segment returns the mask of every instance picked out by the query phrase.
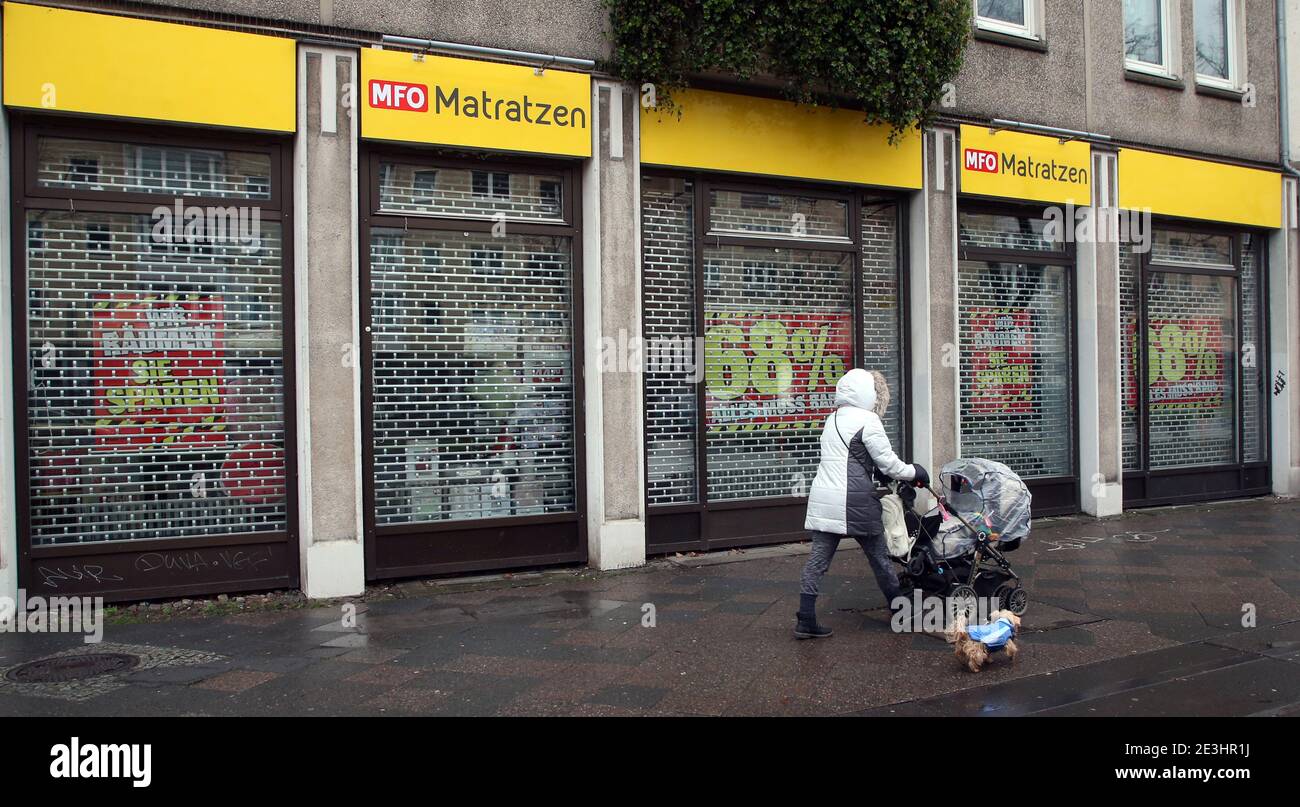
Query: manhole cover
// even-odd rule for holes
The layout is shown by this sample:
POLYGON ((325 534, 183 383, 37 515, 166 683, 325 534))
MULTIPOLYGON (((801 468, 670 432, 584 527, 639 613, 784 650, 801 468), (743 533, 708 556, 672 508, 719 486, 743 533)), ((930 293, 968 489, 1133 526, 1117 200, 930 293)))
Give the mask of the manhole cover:
POLYGON ((137 656, 121 653, 91 653, 56 657, 34 661, 15 667, 6 674, 6 679, 20 683, 49 683, 83 679, 105 674, 130 670, 139 664, 140 660, 137 656))

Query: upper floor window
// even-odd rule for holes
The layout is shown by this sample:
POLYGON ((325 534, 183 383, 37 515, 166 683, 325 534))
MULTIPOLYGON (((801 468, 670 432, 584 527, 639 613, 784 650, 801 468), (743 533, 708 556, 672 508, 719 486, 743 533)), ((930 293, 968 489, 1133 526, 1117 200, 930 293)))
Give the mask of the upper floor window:
POLYGON ((1040 38, 1040 29, 1039 24, 1041 16, 1039 8, 1040 0, 974 0, 975 24, 978 29, 1034 39, 1040 38))
POLYGON ((1237 0, 1194 0, 1195 58, 1196 80, 1201 84, 1231 89, 1238 88, 1238 32, 1241 28, 1237 0))
POLYGON ((1168 76, 1174 75, 1172 55, 1175 51, 1172 45, 1174 27, 1171 20, 1171 3, 1167 0, 1124 0, 1124 29, 1126 69, 1168 76))

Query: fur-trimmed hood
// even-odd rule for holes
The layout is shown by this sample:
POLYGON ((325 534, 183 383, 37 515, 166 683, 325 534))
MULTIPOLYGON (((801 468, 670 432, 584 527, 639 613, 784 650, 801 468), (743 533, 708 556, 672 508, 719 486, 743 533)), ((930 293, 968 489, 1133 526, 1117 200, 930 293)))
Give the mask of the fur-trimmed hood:
POLYGON ((881 372, 855 368, 848 371, 836 384, 835 403, 839 406, 851 406, 875 413, 883 419, 890 399, 889 388, 881 372))

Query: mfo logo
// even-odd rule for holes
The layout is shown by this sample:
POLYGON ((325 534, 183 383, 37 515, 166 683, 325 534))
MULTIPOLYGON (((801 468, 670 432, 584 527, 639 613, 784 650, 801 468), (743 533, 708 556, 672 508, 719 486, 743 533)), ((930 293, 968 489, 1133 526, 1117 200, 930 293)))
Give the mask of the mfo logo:
POLYGON ((996 152, 971 148, 965 148, 964 153, 964 162, 966 170, 978 171, 988 173, 999 173, 1000 158, 996 152))
POLYGON ((370 106, 373 108, 420 112, 428 111, 428 85, 396 82, 372 79, 369 83, 369 94, 370 106))

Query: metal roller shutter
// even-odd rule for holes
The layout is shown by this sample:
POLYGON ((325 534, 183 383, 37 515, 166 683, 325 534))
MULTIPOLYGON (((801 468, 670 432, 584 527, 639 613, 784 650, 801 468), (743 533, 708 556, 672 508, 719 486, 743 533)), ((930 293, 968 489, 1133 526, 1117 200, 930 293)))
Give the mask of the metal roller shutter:
POLYGON ((645 383, 647 478, 647 500, 650 505, 696 502, 696 421, 698 412, 696 391, 694 231, 694 186, 690 181, 673 178, 645 177, 642 186, 642 239, 644 280, 643 328, 651 356, 667 360, 647 366, 645 383), (689 362, 673 362, 674 357, 689 358, 689 362))
POLYGON ((547 176, 493 170, 433 169, 386 163, 380 171, 382 209, 433 216, 497 218, 502 226, 487 232, 377 227, 371 231, 370 264, 372 318, 374 519, 380 526, 575 512, 575 393, 573 367, 572 238, 515 231, 506 221, 556 219, 562 208, 561 190, 547 176))
MULTIPOLYGON (((281 223, 261 219, 257 206, 195 207, 186 201, 144 214, 31 209, 26 213, 27 357, 27 422, 31 541, 38 546, 283 531, 286 527, 283 323, 281 223)), ((43 137, 38 147, 37 182, 41 187, 77 191, 125 190, 178 196, 223 193, 245 200, 269 196, 270 164, 265 155, 43 137)))

